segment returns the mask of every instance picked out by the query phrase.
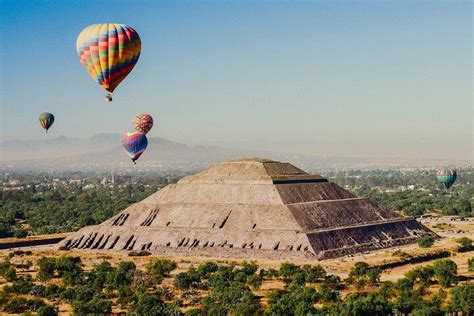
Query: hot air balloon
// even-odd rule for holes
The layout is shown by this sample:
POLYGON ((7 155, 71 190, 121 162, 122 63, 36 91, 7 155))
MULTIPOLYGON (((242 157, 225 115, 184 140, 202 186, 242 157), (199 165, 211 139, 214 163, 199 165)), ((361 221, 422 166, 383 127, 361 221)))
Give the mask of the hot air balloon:
POLYGON ((39 121, 41 125, 46 131, 47 134, 48 129, 51 127, 54 122, 54 115, 50 113, 46 112, 42 113, 41 113, 39 117, 39 121))
POLYGON ((147 147, 148 143, 146 136, 144 134, 136 132, 126 133, 122 138, 122 144, 125 150, 135 164, 135 162, 143 153, 147 147))
POLYGON ((132 27, 122 24, 107 23, 103 24, 94 24, 87 27, 80 33, 77 39, 76 47, 81 63, 86 69, 91 77, 110 93, 106 97, 107 101, 112 101, 112 93, 116 88, 132 70, 136 64, 140 55, 141 47, 141 42, 138 34, 132 27))
POLYGON ((153 126, 153 119, 151 115, 147 114, 137 114, 132 120, 132 125, 135 130, 140 133, 146 134, 150 131, 153 126))
POLYGON ((446 187, 444 188, 448 189, 453 185, 457 178, 457 173, 455 169, 449 168, 443 168, 438 171, 437 178, 437 182, 441 183, 446 187))

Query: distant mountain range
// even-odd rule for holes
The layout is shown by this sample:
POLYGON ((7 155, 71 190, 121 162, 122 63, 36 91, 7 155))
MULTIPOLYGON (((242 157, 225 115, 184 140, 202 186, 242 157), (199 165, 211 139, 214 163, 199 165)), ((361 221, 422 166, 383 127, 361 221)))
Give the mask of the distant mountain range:
MULTIPOLYGON (((131 163, 121 146, 121 134, 99 134, 86 139, 70 138, 63 136, 45 140, 11 140, 0 143, 0 161, 14 166, 50 166, 54 164, 59 167, 67 165, 74 166, 82 165, 108 166, 118 164, 131 163)), ((207 146, 190 146, 161 138, 148 138, 148 148, 138 162, 143 166, 156 162, 186 165, 192 164, 198 166, 214 162, 240 158, 247 156, 275 156, 270 153, 248 150, 231 149, 207 146)))
MULTIPOLYGON (((149 138, 149 144, 147 150, 139 160, 137 165, 148 170, 156 169, 161 170, 177 169, 192 170, 200 169, 212 163, 246 157, 263 157, 283 161, 289 161, 309 171, 327 169, 351 169, 355 168, 368 169, 390 167, 436 166, 443 165, 438 161, 432 161, 394 158, 350 157, 319 155, 278 153, 266 151, 224 148, 212 146, 190 146, 161 138, 149 138)), ((63 169, 76 170, 114 168, 121 169, 130 167, 131 161, 121 147, 121 134, 98 134, 92 137, 83 139, 60 136, 55 138, 40 140, 8 140, 0 143, 0 161, 3 168, 36 169, 54 170, 63 169)))

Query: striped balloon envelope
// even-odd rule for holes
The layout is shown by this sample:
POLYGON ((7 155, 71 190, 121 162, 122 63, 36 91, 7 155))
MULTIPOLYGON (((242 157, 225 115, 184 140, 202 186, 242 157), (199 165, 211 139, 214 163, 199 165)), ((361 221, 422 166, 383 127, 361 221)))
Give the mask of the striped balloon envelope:
POLYGON ((438 171, 437 178, 437 182, 438 182, 444 185, 446 189, 448 189, 453 185, 457 178, 457 172, 455 169, 449 168, 443 168, 438 171))
POLYGON ((136 132, 126 133, 122 138, 122 143, 123 147, 134 163, 143 153, 146 150, 148 143, 146 136, 144 134, 136 132))
POLYGON ((132 126, 136 131, 141 133, 146 134, 150 131, 153 126, 154 121, 153 120, 152 116, 148 114, 137 114, 132 120, 132 126))
POLYGON ((86 69, 91 77, 96 81, 111 94, 132 70, 136 64, 139 58, 141 50, 141 42, 138 34, 132 27, 122 24, 106 23, 104 24, 94 24, 87 27, 80 33, 77 39, 76 47, 81 63, 86 69))

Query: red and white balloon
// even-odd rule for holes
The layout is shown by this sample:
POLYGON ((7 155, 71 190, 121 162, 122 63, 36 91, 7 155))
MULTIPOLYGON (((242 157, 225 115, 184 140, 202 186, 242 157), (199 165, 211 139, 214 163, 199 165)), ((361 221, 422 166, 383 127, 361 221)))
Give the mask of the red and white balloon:
POLYGON ((151 129, 153 126, 153 119, 151 115, 147 114, 137 114, 132 120, 132 127, 138 132, 143 134, 147 134, 151 129))

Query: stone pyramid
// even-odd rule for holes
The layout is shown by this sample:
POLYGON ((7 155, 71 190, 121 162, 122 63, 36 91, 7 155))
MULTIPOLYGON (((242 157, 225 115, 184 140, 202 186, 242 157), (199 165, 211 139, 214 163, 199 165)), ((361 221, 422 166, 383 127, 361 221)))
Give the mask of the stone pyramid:
POLYGON ((403 217, 395 212, 384 210, 368 198, 359 198, 335 184, 318 175, 311 175, 290 164, 257 158, 251 158, 216 164, 194 175, 185 177, 176 183, 169 185, 99 225, 85 227, 64 240, 61 245, 72 249, 105 250, 148 250, 155 254, 174 256, 195 256, 274 259, 326 259, 371 250, 412 243, 424 235, 435 234, 412 218, 403 217))

